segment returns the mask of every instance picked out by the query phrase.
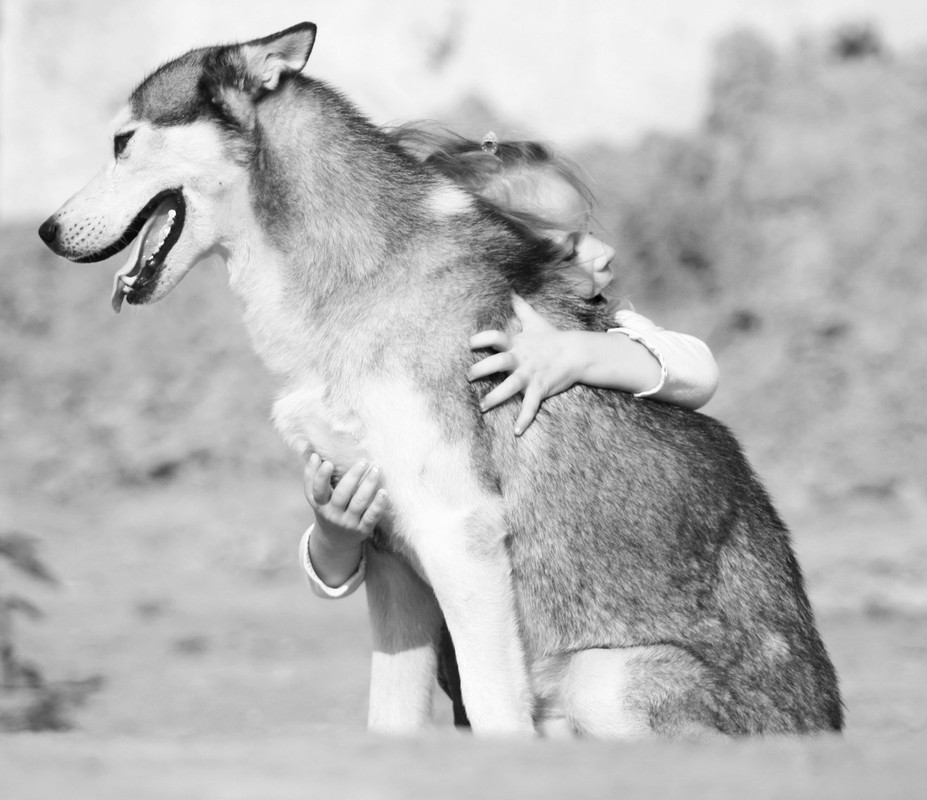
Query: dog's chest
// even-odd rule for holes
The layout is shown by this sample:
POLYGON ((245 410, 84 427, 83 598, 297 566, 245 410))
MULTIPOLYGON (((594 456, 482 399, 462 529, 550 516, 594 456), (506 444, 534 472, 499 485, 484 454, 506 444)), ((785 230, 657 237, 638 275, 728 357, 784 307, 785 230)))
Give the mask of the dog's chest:
POLYGON ((275 426, 288 445, 303 458, 314 452, 342 467, 370 457, 364 444, 364 425, 348 403, 333 401, 325 383, 320 380, 306 383, 281 396, 274 405, 273 418, 275 426))

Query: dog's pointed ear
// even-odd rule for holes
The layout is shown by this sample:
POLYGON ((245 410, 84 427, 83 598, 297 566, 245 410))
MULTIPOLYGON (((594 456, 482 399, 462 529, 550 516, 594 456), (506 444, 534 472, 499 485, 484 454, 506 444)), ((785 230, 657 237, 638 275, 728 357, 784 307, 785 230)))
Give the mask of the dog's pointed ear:
POLYGON ((314 44, 316 33, 316 24, 306 22, 261 39, 216 49, 207 60, 204 70, 204 87, 210 101, 226 121, 242 131, 252 130, 255 120, 255 101, 264 94, 275 91, 284 77, 298 74, 306 64, 314 44))
POLYGON ((304 22, 280 32, 242 45, 242 52, 246 62, 248 71, 255 83, 267 91, 275 91, 282 76, 297 74, 304 68, 314 45, 317 28, 314 23, 304 22))

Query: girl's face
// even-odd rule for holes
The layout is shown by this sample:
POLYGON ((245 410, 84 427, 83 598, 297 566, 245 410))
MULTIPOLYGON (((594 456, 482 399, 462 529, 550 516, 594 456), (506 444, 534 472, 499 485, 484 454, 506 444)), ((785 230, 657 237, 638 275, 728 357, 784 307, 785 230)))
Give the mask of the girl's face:
POLYGON ((590 211, 584 199, 570 183, 555 172, 548 172, 538 184, 538 198, 539 212, 545 216, 562 222, 565 229, 548 231, 549 237, 564 244, 569 238, 573 245, 573 256, 564 266, 564 274, 576 293, 583 298, 591 298, 600 294, 613 278, 611 263, 615 255, 614 249, 589 233, 590 221, 590 211))
POLYGON ((573 258, 564 265, 564 274, 578 296, 588 299, 598 296, 611 282, 614 276, 610 265, 616 253, 614 249, 591 234, 575 233, 569 235, 574 241, 573 258))

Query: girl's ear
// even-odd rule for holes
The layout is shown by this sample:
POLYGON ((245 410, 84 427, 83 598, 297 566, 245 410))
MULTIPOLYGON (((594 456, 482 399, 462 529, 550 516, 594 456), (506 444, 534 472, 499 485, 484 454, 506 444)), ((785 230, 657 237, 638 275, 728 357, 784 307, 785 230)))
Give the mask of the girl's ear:
POLYGON ((278 33, 246 43, 241 46, 247 69, 253 81, 266 91, 275 91, 282 76, 296 74, 304 68, 314 45, 317 27, 314 23, 304 22, 278 33))
POLYGON ((239 45, 224 47, 213 52, 204 67, 204 85, 211 101, 225 120, 240 130, 247 131, 253 129, 255 119, 254 102, 264 94, 275 91, 284 77, 297 74, 304 68, 313 47, 317 28, 313 23, 305 22, 273 35, 239 45))

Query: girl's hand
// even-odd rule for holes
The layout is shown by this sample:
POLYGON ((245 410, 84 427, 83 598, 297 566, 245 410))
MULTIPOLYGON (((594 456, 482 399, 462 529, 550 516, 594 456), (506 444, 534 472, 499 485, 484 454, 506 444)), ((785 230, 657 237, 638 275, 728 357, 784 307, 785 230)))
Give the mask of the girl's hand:
POLYGON ((498 372, 510 372, 509 376, 482 399, 481 410, 486 411, 504 402, 520 392, 524 395, 522 406, 515 425, 515 435, 521 435, 535 418, 543 400, 568 389, 579 380, 584 353, 581 340, 573 331, 562 331, 553 326, 518 295, 513 295, 513 308, 522 325, 522 331, 510 337, 501 331, 493 330, 482 331, 472 336, 469 342, 471 349, 493 348, 499 352, 483 359, 472 366, 468 374, 468 380, 473 381, 498 372))
POLYGON ((331 547, 349 549, 357 548, 366 539, 370 537, 383 516, 388 504, 385 490, 381 488, 381 476, 379 468, 362 461, 355 463, 345 474, 336 487, 332 490, 331 481, 334 467, 331 462, 324 461, 314 452, 310 457, 304 473, 304 486, 307 499, 315 514, 317 527, 331 547))

